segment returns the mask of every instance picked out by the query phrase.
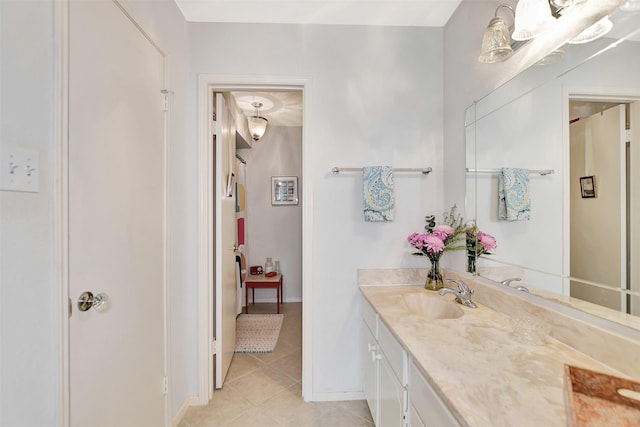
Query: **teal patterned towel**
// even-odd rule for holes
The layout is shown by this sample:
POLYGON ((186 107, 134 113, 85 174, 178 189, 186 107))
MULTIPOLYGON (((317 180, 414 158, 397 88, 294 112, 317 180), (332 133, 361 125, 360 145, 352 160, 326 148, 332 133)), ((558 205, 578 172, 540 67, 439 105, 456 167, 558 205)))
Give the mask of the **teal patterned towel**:
POLYGON ((388 222, 394 220, 394 209, 395 207, 392 168, 388 166, 371 166, 362 168, 363 177, 364 213, 365 221, 370 222, 388 222))
POLYGON ((498 190, 499 201, 498 212, 498 218, 509 221, 530 221, 529 177, 527 169, 508 168, 503 168, 499 177, 498 190))

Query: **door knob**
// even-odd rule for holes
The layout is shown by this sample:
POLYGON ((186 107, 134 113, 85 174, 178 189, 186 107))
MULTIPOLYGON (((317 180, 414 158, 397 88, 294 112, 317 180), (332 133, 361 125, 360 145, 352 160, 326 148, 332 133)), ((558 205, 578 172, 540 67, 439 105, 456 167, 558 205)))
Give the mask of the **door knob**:
POLYGON ((104 311, 108 308, 110 304, 110 300, 107 294, 103 293, 100 293, 94 296, 92 292, 82 292, 77 302, 80 311, 87 311, 93 307, 96 311, 100 312, 104 311))

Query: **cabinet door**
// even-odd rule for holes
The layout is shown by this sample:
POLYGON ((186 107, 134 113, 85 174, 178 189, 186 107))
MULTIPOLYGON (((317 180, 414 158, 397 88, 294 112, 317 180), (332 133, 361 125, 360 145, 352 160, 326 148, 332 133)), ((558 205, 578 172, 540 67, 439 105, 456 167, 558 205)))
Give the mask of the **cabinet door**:
POLYGON ((384 355, 384 353, 378 353, 379 359, 379 422, 378 427, 400 427, 404 425, 403 420, 405 411, 406 393, 406 389, 401 385, 384 355))
POLYGON ((410 404, 418 415, 426 427, 458 427, 458 423, 449 410, 416 367, 411 363, 409 375, 409 386, 410 404))
POLYGON ((409 426, 412 427, 426 427, 426 426, 422 421, 419 416, 413 404, 409 404, 409 426))
POLYGON ((378 362, 376 358, 377 343, 372 333, 363 321, 363 336, 362 357, 363 391, 369 407, 375 425, 380 425, 377 418, 378 410, 378 385, 377 381, 378 373, 378 362))

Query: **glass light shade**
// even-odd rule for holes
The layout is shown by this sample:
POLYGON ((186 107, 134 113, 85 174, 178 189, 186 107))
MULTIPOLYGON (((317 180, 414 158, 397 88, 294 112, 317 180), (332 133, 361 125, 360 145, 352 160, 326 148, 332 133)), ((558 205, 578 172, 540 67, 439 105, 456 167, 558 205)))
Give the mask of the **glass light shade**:
POLYGON ((636 11, 640 10, 640 0, 626 0, 620 7, 621 10, 626 11, 636 11))
POLYGON ((258 116, 247 117, 249 130, 254 141, 258 141, 265 133, 268 122, 266 118, 258 116))
POLYGON ((551 4, 552 4, 557 7, 562 8, 568 7, 571 6, 578 4, 583 3, 588 0, 551 0, 551 4))
POLYGON ((504 20, 498 17, 494 17, 490 22, 484 34, 482 43, 481 54, 478 59, 480 62, 487 63, 492 63, 501 62, 507 59, 513 54, 513 50, 511 46, 511 39, 508 28, 504 20))
POLYGON ((561 49, 556 49, 535 64, 538 65, 547 65, 556 63, 560 61, 564 58, 565 54, 565 51, 561 49))
POLYGON ((555 21, 551 13, 551 9, 547 0, 520 0, 516 6, 515 19, 515 28, 512 37, 515 40, 522 41, 534 38, 545 32, 551 28, 555 21))
POLYGON ((601 37, 607 33, 612 29, 613 25, 608 16, 603 18, 588 28, 568 42, 570 44, 580 44, 589 42, 601 37))

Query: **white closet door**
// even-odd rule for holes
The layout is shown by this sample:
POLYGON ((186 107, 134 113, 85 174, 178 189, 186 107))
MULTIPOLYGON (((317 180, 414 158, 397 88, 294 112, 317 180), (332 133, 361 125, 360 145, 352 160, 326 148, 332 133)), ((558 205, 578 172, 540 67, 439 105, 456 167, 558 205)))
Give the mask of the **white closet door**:
POLYGON ((161 104, 164 81, 164 57, 114 1, 72 1, 70 5, 69 122, 68 170, 69 174, 69 291, 73 312, 69 322, 70 404, 70 422, 72 427, 165 426, 166 396, 163 389, 165 374, 165 171, 165 116, 161 104), (85 292, 108 295, 110 302, 102 312, 94 307, 82 312, 75 301, 85 292))

